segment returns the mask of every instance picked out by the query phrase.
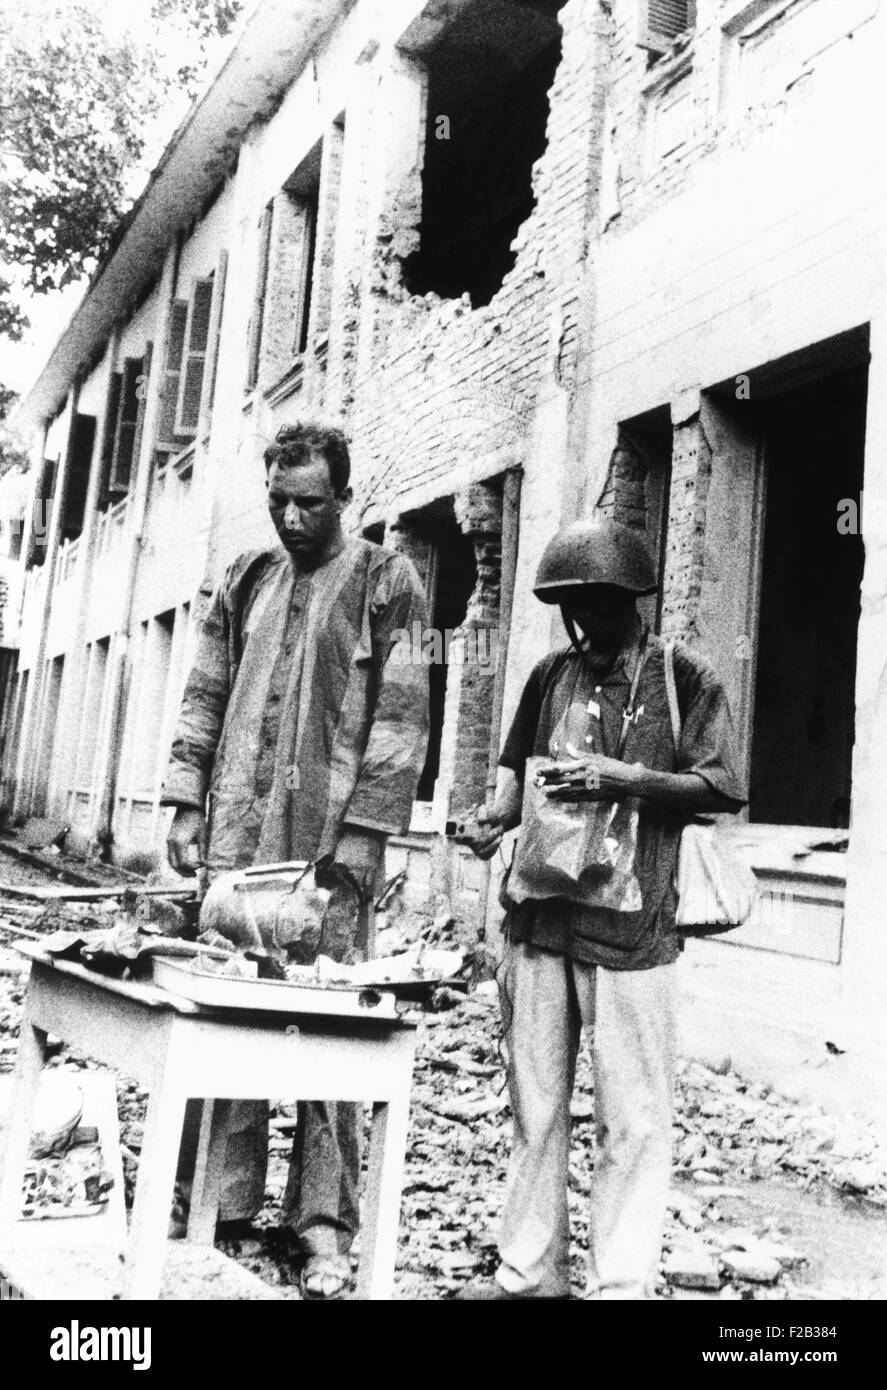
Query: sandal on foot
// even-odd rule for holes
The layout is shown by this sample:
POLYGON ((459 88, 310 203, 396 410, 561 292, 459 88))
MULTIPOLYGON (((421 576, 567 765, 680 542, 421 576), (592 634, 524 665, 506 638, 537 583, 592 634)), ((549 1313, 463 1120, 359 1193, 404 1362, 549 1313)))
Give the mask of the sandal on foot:
POLYGON ((302 1298, 309 1301, 330 1301, 342 1298, 350 1281, 351 1274, 350 1263, 345 1255, 308 1254, 300 1275, 299 1287, 302 1298))

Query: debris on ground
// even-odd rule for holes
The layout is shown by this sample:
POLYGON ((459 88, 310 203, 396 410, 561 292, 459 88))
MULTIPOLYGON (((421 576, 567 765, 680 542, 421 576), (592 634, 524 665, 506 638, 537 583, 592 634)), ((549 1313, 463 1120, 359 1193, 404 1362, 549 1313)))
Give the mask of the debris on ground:
MULTIPOLYGON (((887 1296, 887 1238, 883 1210, 887 1202, 887 1155, 870 1124, 828 1115, 816 1107, 791 1101, 723 1066, 718 1072, 689 1059, 680 1064, 676 1091, 674 1167, 657 1295, 672 1299, 880 1298, 887 1296)), ((494 984, 487 982, 468 994, 445 984, 428 1001, 421 1021, 404 1182, 396 1295, 400 1300, 450 1298, 468 1281, 491 1277, 497 1264, 496 1243, 510 1143, 510 1116, 494 984)), ((278 1228, 297 1107, 281 1103, 272 1108, 267 1201, 248 1234, 219 1246, 243 1267, 274 1287, 276 1297, 298 1299, 298 1261, 291 1242, 278 1228)), ((572 1106, 573 1136, 569 1181, 574 1294, 582 1297, 595 1146, 591 1061, 581 1051, 572 1106)), ((140 1156, 147 1097, 133 1080, 119 1077, 118 1094, 126 1199, 130 1205, 140 1156)), ((25 972, 0 975, 0 1071, 12 1069, 25 972)), ((393 913, 383 944, 388 955, 421 941, 466 950, 460 925, 447 922, 444 942, 434 938, 432 913, 419 928, 393 913)), ((55 913, 42 927, 55 930, 62 924, 55 913)), ((65 1065, 89 1065, 65 1052, 65 1065)))

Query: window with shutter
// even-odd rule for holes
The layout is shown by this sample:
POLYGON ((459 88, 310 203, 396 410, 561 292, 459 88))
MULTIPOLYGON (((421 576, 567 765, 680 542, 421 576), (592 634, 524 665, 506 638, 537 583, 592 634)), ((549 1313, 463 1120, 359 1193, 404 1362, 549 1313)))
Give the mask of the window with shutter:
POLYGON ((273 217, 273 202, 269 202, 264 209, 259 225, 259 252, 253 313, 250 321, 247 384, 249 391, 256 385, 258 378, 270 249, 273 217))
POLYGON ((158 434, 158 449, 168 448, 175 452, 188 441, 177 438, 176 422, 178 413, 180 388, 186 338, 189 306, 187 300, 177 300, 172 305, 162 392, 162 396, 158 434))
POLYGON ((120 401, 108 489, 110 494, 124 494, 128 491, 132 469, 137 422, 139 415, 140 397, 139 380, 143 372, 143 358, 126 358, 124 364, 121 384, 120 401))
POLYGON ((675 37, 693 25, 695 21, 695 0, 641 0, 642 45, 656 52, 663 52, 675 37))
POLYGON ((196 281, 189 315, 187 333, 187 349, 180 392, 176 429, 177 433, 192 436, 196 433, 200 415, 200 409, 208 343, 213 291, 213 276, 206 279, 196 281))

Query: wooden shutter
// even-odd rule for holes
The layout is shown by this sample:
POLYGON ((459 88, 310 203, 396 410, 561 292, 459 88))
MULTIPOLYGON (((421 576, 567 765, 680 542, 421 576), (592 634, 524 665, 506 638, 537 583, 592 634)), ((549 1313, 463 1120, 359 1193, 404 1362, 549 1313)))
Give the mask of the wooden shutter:
POLYGON ((40 482, 34 498, 35 515, 32 520, 26 566, 42 564, 46 554, 52 502, 54 497, 57 466, 57 461, 49 458, 44 458, 42 462, 40 482))
POLYGON ((96 420, 94 416, 78 413, 75 419, 65 495, 62 540, 72 540, 77 538, 82 530, 95 436, 96 420))
POLYGON ((270 250, 273 214, 273 203, 269 202, 265 208, 259 223, 259 253, 253 314, 250 322, 247 387, 250 389, 255 386, 259 375, 260 354, 270 250))
POLYGON ((109 499, 109 488, 120 405, 122 386, 122 373, 112 372, 109 385, 103 429, 101 460, 101 483, 99 501, 99 506, 105 506, 109 499))
POLYGON ((211 330, 208 362, 207 387, 205 398, 203 430, 208 430, 214 400, 224 307, 228 257, 227 252, 223 250, 220 255, 214 286, 213 319, 211 330))
POLYGON ((168 448, 175 452, 185 442, 177 439, 176 422, 177 418, 182 366, 185 346, 189 307, 186 300, 177 300, 172 304, 163 381, 160 420, 158 430, 158 448, 168 448))
POLYGON ((126 358, 124 364, 121 386, 121 393, 111 470, 108 487, 110 494, 122 495, 128 491, 132 468, 137 422, 139 414, 140 398, 139 379, 143 373, 143 358, 126 358))
POLYGON ((198 425, 208 342, 213 292, 213 276, 206 279, 196 281, 189 314, 186 356, 179 400, 179 409, 176 424, 177 433, 191 436, 195 434, 198 425))
POLYGON ((302 354, 307 350, 312 293, 318 212, 317 198, 303 199, 302 213, 303 221, 302 259, 299 286, 297 292, 297 317, 293 349, 296 354, 302 354))
POLYGON ((153 352, 153 342, 147 341, 141 369, 141 382, 142 388, 138 392, 138 404, 133 445, 133 458, 136 468, 140 456, 148 393, 147 389, 150 376, 153 352))
POLYGON ((692 25, 695 19, 695 5, 692 0, 641 0, 641 13, 642 45, 656 52, 663 52, 674 38, 692 25))

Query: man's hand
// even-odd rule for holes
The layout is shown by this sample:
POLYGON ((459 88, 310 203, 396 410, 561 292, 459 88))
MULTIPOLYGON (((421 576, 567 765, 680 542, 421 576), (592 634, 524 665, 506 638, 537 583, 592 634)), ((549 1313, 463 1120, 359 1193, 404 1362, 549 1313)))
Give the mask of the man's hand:
POLYGON ((457 842, 468 845, 477 857, 484 861, 491 858, 499 847, 506 829, 496 806, 488 807, 482 805, 466 820, 464 829, 457 834, 457 842))
POLYGON ((545 794, 550 800, 573 801, 618 800, 641 794, 645 769, 639 764, 630 764, 598 754, 593 754, 585 758, 555 763, 539 768, 538 775, 545 783, 545 794))
POLYGON ((176 810, 167 840, 168 859, 171 867, 180 874, 193 877, 204 855, 205 847, 206 819, 203 811, 193 807, 179 806, 176 810))
POLYGON ((334 866, 344 867, 354 879, 366 899, 373 895, 377 872, 383 855, 386 836, 380 832, 361 827, 345 825, 338 843, 333 860, 334 866))

